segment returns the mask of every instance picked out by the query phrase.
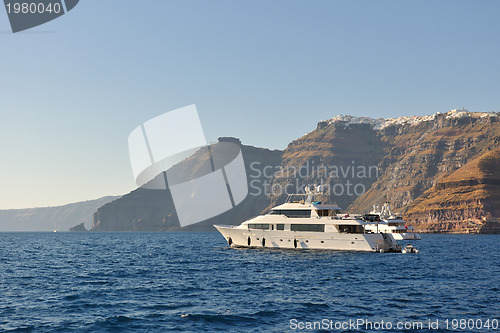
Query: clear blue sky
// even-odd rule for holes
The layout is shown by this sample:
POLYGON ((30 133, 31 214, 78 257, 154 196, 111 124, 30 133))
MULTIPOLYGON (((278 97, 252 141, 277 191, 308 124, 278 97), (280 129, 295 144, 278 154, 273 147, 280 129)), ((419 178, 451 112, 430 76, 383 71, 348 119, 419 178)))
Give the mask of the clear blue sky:
POLYGON ((128 156, 127 137, 137 125, 157 115, 190 104, 196 104, 208 141, 215 141, 220 136, 238 136, 244 144, 283 149, 292 140, 314 129, 318 121, 342 114, 376 117, 389 117, 432 114, 463 106, 472 111, 500 111, 500 1, 333 1, 255 1, 82 0, 71 12, 51 22, 28 31, 12 35, 5 11, 0 8, 0 154, 0 208, 16 208, 54 205, 126 193, 135 187, 128 156))

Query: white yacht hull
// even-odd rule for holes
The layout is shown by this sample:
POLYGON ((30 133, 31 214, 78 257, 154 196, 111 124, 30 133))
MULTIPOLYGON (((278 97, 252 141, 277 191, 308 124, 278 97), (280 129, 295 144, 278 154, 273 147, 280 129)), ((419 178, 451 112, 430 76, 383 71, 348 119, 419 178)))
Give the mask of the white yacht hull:
POLYGON ((336 250, 343 251, 354 251, 371 252, 390 251, 393 247, 394 238, 388 234, 355 234, 331 232, 304 232, 277 230, 260 230, 244 228, 240 226, 235 226, 213 225, 222 234, 231 247, 256 248, 298 249, 336 250))
POLYGON ((394 239, 399 240, 421 240, 421 238, 420 234, 412 232, 409 232, 405 233, 392 233, 394 239))

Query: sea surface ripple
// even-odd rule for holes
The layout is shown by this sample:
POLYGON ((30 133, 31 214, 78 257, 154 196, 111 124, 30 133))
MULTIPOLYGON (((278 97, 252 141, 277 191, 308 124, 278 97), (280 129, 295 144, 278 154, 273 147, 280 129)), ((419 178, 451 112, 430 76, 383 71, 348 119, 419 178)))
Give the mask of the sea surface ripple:
MULTIPOLYGON (((438 332, 426 327, 429 321, 439 321, 440 331, 445 331, 444 320, 463 319, 485 320, 500 319, 500 235, 423 235, 423 240, 415 243, 421 254, 359 253, 321 251, 231 249, 219 233, 90 233, 0 233, 0 331, 53 332, 106 332, 129 331, 160 332, 295 332, 299 331, 394 332, 398 330, 379 327, 336 328, 332 326, 297 329, 297 325, 318 322, 343 323, 360 319, 374 323, 423 322, 423 328, 408 329, 404 332, 438 332)), ((491 330, 465 329, 460 332, 491 332, 491 330)))

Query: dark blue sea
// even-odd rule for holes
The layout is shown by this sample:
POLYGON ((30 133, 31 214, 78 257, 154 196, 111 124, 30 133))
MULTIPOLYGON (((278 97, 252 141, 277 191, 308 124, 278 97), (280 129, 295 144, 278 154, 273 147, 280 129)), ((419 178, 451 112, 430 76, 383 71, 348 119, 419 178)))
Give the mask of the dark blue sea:
POLYGON ((359 253, 324 251, 263 250, 230 249, 220 234, 215 233, 0 233, 0 331, 53 332, 117 332, 124 331, 153 332, 406 332, 499 332, 500 314, 500 235, 423 235, 423 241, 415 242, 421 254, 359 253))

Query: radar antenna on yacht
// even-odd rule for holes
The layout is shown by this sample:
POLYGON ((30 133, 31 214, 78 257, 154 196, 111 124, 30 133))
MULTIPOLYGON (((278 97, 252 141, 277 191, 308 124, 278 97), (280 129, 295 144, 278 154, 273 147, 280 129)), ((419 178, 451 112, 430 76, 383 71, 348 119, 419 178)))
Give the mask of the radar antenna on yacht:
POLYGON ((314 193, 311 190, 309 185, 308 184, 305 188, 305 192, 307 195, 307 197, 305 201, 306 204, 311 204, 313 196, 314 193))
POLYGON ((324 194, 325 185, 317 185, 319 186, 314 185, 310 186, 311 185, 307 185, 306 187, 305 185, 305 192, 307 195, 307 197, 305 201, 306 204, 311 204, 312 201, 314 196, 316 195, 320 195, 324 194))

